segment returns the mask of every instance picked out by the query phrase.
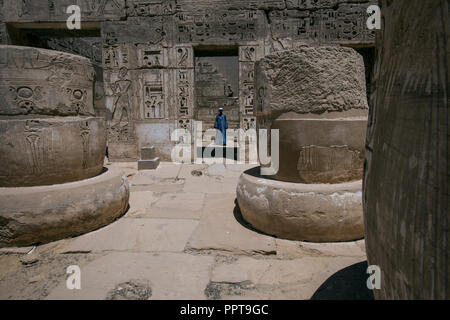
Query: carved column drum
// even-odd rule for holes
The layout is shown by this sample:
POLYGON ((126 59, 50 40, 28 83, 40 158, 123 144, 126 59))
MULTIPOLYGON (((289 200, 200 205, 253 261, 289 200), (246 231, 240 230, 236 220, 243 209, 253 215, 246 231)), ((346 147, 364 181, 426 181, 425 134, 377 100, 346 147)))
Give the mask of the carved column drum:
POLYGON ((267 56, 256 63, 256 99, 255 103, 258 129, 279 129, 279 171, 272 177, 260 176, 256 170, 250 170, 241 176, 237 189, 237 198, 244 219, 255 227, 269 234, 288 239, 321 242, 360 240, 364 235, 362 211, 361 182, 364 158, 364 146, 368 109, 363 58, 355 51, 349 48, 326 46, 304 46, 294 50, 277 52, 267 56))
POLYGON ((66 53, 29 47, 4 46, 0 47, 0 164, 0 187, 16 187, 57 184, 86 179, 99 174, 102 170, 106 146, 106 135, 104 119, 95 117, 93 105, 93 92, 94 70, 90 61, 86 58, 66 53))

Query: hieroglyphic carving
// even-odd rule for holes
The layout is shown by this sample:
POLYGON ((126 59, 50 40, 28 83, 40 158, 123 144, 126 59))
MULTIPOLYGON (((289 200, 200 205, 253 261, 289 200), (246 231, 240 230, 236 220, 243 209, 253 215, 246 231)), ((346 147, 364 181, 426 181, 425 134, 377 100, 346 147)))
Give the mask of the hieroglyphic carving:
POLYGON ((368 41, 373 41, 375 33, 367 28, 366 23, 368 16, 366 11, 371 2, 358 4, 354 3, 349 4, 343 3, 339 5, 337 9, 329 6, 326 1, 319 4, 307 3, 300 0, 298 7, 303 9, 310 6, 321 7, 322 9, 308 11, 309 10, 293 10, 271 11, 269 15, 271 21, 270 28, 275 39, 290 38, 296 40, 314 40, 326 42, 368 41))
MULTIPOLYGON (((253 62, 239 62, 240 74, 240 103, 241 113, 244 115, 249 115, 253 114, 254 110, 255 89, 254 88, 254 77, 255 73, 254 69, 255 65, 253 62)), ((254 46, 250 48, 255 48, 254 46)))
POLYGON ((256 46, 240 46, 239 49, 239 59, 240 61, 249 62, 256 62, 257 48, 256 46))
POLYGON ((111 45, 123 43, 136 43, 134 44, 145 43, 153 45, 159 44, 166 39, 169 34, 169 29, 172 28, 172 21, 171 17, 158 16, 154 16, 143 19, 139 18, 130 18, 126 21, 107 21, 102 23, 102 34, 105 41, 105 45, 111 45))
POLYGON ((125 0, 80 0, 76 1, 72 0, 4 0, 5 4, 4 6, 5 12, 9 12, 8 19, 15 20, 26 20, 33 19, 47 21, 65 21, 67 18, 67 8, 71 5, 78 5, 80 8, 82 13, 81 20, 92 20, 119 19, 125 15, 125 0))
POLYGON ((25 113, 33 113, 34 110, 36 110, 36 103, 42 101, 44 93, 42 86, 10 86, 7 96, 7 101, 16 104, 17 107, 24 110, 25 113))
POLYGON ((345 146, 333 146, 329 147, 313 146, 304 146, 300 152, 297 167, 298 172, 307 172, 318 171, 322 172, 334 170, 350 170, 356 167, 360 164, 360 152, 350 150, 345 146))
POLYGON ((193 83, 192 85, 193 77, 192 70, 186 69, 178 69, 176 72, 177 101, 178 116, 183 117, 188 117, 192 116, 193 100, 193 95, 192 91, 193 89, 193 83))
POLYGON ((148 68, 161 68, 165 66, 165 51, 163 48, 159 47, 149 46, 144 46, 146 47, 141 47, 139 50, 139 67, 148 68))
POLYGON ((196 12, 179 12, 175 15, 176 27, 176 41, 181 43, 192 42, 199 42, 207 40, 242 41, 251 41, 257 39, 256 29, 257 29, 258 12, 255 10, 232 11, 234 12, 225 11, 217 12, 218 11, 196 12))
POLYGON ((66 88, 65 91, 68 97, 71 102, 71 107, 77 114, 81 113, 82 114, 86 113, 89 110, 86 110, 87 91, 84 89, 80 89, 66 88))
POLYGON ((103 62, 104 67, 108 68, 123 67, 127 67, 129 62, 129 51, 128 46, 122 44, 120 45, 111 45, 103 47, 103 62))
POLYGON ((194 59, 193 48, 190 46, 177 46, 173 48, 174 55, 175 59, 175 67, 180 68, 192 68, 194 65, 194 59))
POLYGON ((128 0, 128 6, 127 13, 129 17, 145 17, 167 15, 172 15, 175 11, 175 0, 128 0))
POLYGON ((165 102, 162 82, 158 81, 159 82, 151 82, 145 83, 144 88, 144 119, 153 119, 164 118, 165 114, 165 102))
POLYGON ((245 131, 249 130, 250 129, 255 129, 256 131, 256 118, 254 117, 243 117, 242 125, 242 129, 245 131))

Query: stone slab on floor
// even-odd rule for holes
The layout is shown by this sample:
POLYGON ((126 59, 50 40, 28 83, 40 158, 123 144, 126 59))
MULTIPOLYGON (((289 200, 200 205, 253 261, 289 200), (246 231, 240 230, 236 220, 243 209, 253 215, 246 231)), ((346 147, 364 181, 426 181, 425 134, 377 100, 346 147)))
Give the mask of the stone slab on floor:
POLYGON ((224 177, 220 176, 206 176, 205 175, 198 177, 194 177, 186 179, 183 189, 184 192, 189 192, 206 193, 213 194, 211 193, 220 194, 224 193, 224 189, 223 185, 224 177))
POLYGON ((158 218, 181 219, 192 219, 199 220, 202 214, 205 196, 205 193, 165 193, 150 207, 146 210, 145 214, 140 215, 137 217, 158 218))
POLYGON ((215 292, 223 299, 310 299, 320 286, 330 277, 337 272, 347 267, 365 260, 357 257, 307 257, 291 260, 267 259, 247 257, 240 257, 236 262, 229 264, 222 264, 215 266, 212 272, 211 280, 214 284, 215 290, 223 292, 215 292))
POLYGON ((198 226, 189 241, 186 249, 197 250, 215 250, 224 251, 242 254, 275 254, 276 248, 275 241, 272 237, 266 236, 250 230, 241 225, 236 219, 233 212, 235 207, 235 194, 222 194, 216 195, 208 194, 205 200, 204 212, 198 226))
POLYGON ((65 247, 64 252, 91 252, 114 251, 160 252, 162 251, 169 252, 183 252, 186 244, 193 231, 197 226, 199 222, 192 220, 158 219, 131 218, 124 218, 106 227, 90 233, 81 236, 74 239, 65 247))
POLYGON ((152 191, 132 191, 131 193, 130 191, 130 196, 129 205, 130 207, 126 215, 127 217, 130 216, 136 216, 134 215, 145 213, 146 211, 157 199, 152 191))
POLYGON ((156 254, 142 253, 114 252, 99 258, 81 268, 81 290, 68 290, 65 281, 61 283, 45 299, 82 299, 101 300, 106 298, 109 292, 119 284, 133 280, 140 283, 148 284, 152 291, 151 299, 155 300, 164 299, 190 300, 205 299, 204 290, 209 280, 210 270, 214 261, 213 256, 196 256, 187 254, 165 253, 156 254))
POLYGON ((137 185, 141 184, 146 183, 151 180, 158 180, 172 178, 177 178, 182 166, 183 165, 167 162, 160 162, 158 167, 156 169, 147 171, 140 171, 129 180, 133 185, 137 185))
POLYGON ((277 256, 284 259, 296 258, 305 256, 322 257, 359 257, 362 259, 366 259, 365 244, 364 240, 361 240, 349 242, 323 243, 318 243, 284 240, 279 238, 275 239, 277 247, 277 256))

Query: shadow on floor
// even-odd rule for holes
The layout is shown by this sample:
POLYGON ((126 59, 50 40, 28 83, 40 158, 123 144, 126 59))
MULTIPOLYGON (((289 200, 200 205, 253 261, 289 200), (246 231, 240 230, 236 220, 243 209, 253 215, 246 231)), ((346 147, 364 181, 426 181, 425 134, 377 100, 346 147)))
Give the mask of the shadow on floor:
POLYGON ((311 298, 311 300, 374 300, 374 296, 372 291, 368 289, 366 283, 369 276, 366 272, 368 266, 367 261, 364 261, 345 268, 335 273, 321 285, 311 298))
POLYGON ((258 233, 262 235, 269 236, 274 238, 278 238, 276 236, 265 233, 255 228, 243 218, 242 214, 240 210, 239 205, 237 201, 237 199, 235 199, 235 206, 233 212, 233 214, 236 220, 244 227, 254 232, 258 233))

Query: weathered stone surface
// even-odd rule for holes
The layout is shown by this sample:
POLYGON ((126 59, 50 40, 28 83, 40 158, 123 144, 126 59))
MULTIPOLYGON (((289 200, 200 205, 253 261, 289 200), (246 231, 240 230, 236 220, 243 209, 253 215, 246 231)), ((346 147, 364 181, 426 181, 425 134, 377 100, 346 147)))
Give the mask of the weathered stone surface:
POLYGON ((362 176, 364 157, 364 140, 367 124, 367 119, 362 117, 326 118, 327 117, 297 119, 289 113, 273 121, 271 128, 280 130, 279 154, 280 168, 274 178, 283 181, 306 183, 339 183, 360 180, 362 176))
POLYGON ((274 118, 281 113, 285 113, 291 111, 302 114, 310 113, 321 114, 326 112, 343 111, 354 109, 368 110, 366 94, 365 76, 363 58, 352 48, 325 46, 311 46, 303 45, 294 50, 276 52, 266 56, 256 63, 256 79, 255 83, 257 95, 255 106, 259 117, 264 115, 270 118, 274 118))
POLYGON ((0 23, 0 44, 7 45, 9 41, 9 38, 7 28, 5 23, 1 22, 0 23))
POLYGON ((108 127, 111 161, 138 160, 139 148, 148 144, 154 145, 161 160, 169 161, 173 145, 169 135, 177 128, 191 129, 193 120, 201 120, 210 128, 214 120, 214 109, 219 105, 223 105, 231 128, 240 127, 247 130, 256 126, 254 111, 258 94, 254 84, 255 66, 256 60, 280 50, 296 49, 305 43, 324 44, 336 44, 374 46, 374 32, 366 27, 367 7, 376 0, 301 0, 263 0, 242 1, 210 0, 206 1, 178 0, 151 1, 135 0, 85 0, 72 3, 68 0, 6 0, 0 4, 0 42, 47 48, 81 55, 90 59, 96 67, 95 107, 95 114, 111 120, 108 127), (66 12, 67 6, 76 4, 81 8, 82 30, 72 35, 67 34, 66 20, 71 15, 66 12), (219 60, 232 59, 225 67, 232 73, 224 72, 219 60), (218 74, 209 73, 209 66, 218 67, 218 74), (4 21, 8 22, 11 30, 9 38, 4 21), (204 62, 214 62, 204 68, 199 67, 204 62))
POLYGON ((299 184, 261 178, 258 174, 259 167, 242 174, 237 187, 237 199, 243 218, 254 227, 268 234, 274 235, 285 239, 318 242, 351 241, 363 238, 364 234, 362 211, 361 186, 361 181, 341 184, 299 184))
POLYGON ((416 0, 412 1, 381 1, 384 25, 378 43, 378 54, 374 78, 376 90, 372 98, 367 137, 364 194, 366 243, 369 264, 379 266, 382 272, 381 289, 373 291, 377 299, 450 299, 450 281, 449 256, 450 252, 449 205, 449 150, 450 146, 449 85, 449 1, 440 0, 427 2, 416 0))
POLYGON ((0 166, 0 187, 18 187, 57 184, 81 180, 95 176, 102 171, 106 147, 106 132, 104 119, 89 117, 31 117, 0 117, 0 162, 4 165, 0 166))
POLYGON ((141 160, 150 160, 155 158, 156 156, 156 152, 154 147, 143 147, 145 148, 141 148, 141 160))
POLYGON ((58 21, 65 22, 69 16, 67 12, 68 7, 75 4, 79 5, 82 12, 82 21, 100 21, 108 19, 118 20, 125 15, 125 0, 110 0, 94 1, 74 2, 70 0, 23 0, 19 1, 15 0, 3 0, 3 6, 0 11, 4 11, 5 20, 8 22, 22 22, 45 21, 58 21))
POLYGON ((128 204, 129 192, 128 182, 121 172, 116 169, 111 169, 96 177, 77 182, 48 186, 16 188, 0 188, 0 246, 30 245, 36 243, 43 243, 81 234, 96 229, 113 221, 125 212, 128 204))
POLYGON ((213 256, 199 256, 183 254, 169 253, 150 254, 146 253, 114 252, 96 260, 81 269, 82 273, 81 284, 82 290, 67 290, 66 282, 62 281, 59 286, 48 295, 46 299, 83 299, 102 300, 106 298, 109 292, 115 288, 118 284, 132 280, 137 280, 148 285, 152 291, 151 300, 192 299, 205 299, 204 290, 208 282, 209 274, 214 260, 213 256))
POLYGON ((216 250, 237 253, 249 253, 274 254, 276 249, 274 239, 267 236, 256 233, 242 226, 236 219, 234 215, 234 202, 235 196, 232 194, 224 194, 220 195, 208 195, 205 201, 204 214, 197 228, 189 240, 187 248, 193 250, 216 250))
POLYGON ((0 45, 0 115, 25 115, 34 114, 60 116, 95 116, 93 105, 93 90, 94 70, 92 64, 87 58, 57 51, 26 47, 0 45))
POLYGON ((329 276, 348 266, 363 260, 359 257, 343 257, 339 258, 327 257, 309 257, 288 260, 264 259, 257 259, 250 257, 241 257, 231 264, 221 264, 215 267, 212 272, 210 284, 206 291, 211 294, 208 298, 223 299, 266 299, 273 300, 282 299, 310 299, 320 285, 326 281, 329 276), (216 290, 210 290, 215 287, 216 290))
POLYGON ((169 252, 183 252, 189 238, 197 226, 199 221, 188 220, 168 219, 129 218, 127 217, 103 228, 81 236, 77 238, 64 249, 64 252, 91 252, 114 251, 169 252))
POLYGON ((192 219, 199 220, 202 215, 205 196, 203 193, 165 193, 150 207, 142 217, 162 218, 181 219, 192 219))

